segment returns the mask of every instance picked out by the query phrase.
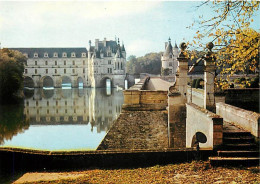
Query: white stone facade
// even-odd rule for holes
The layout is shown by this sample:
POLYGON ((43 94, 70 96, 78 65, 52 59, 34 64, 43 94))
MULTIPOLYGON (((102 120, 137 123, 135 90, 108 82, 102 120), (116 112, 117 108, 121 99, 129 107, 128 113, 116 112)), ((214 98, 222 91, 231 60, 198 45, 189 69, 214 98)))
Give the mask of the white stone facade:
POLYGON ((161 57, 162 67, 162 75, 164 76, 168 75, 171 76, 175 76, 179 65, 178 66, 178 62, 177 58, 179 53, 179 50, 176 43, 174 49, 171 44, 171 40, 169 37, 169 41, 165 43, 165 51, 161 57), (166 71, 168 72, 163 72, 166 71))
POLYGON ((71 87, 79 87, 79 83, 85 87, 104 87, 104 82, 106 79, 110 79, 113 87, 119 86, 123 87, 125 78, 125 70, 126 54, 124 45, 120 45, 119 41, 107 41, 105 38, 102 42, 97 39, 96 38, 94 46, 91 46, 91 40, 89 43, 89 49, 83 48, 11 48, 9 49, 21 51, 28 59, 26 63, 24 72, 25 80, 25 87, 62 87, 62 84, 67 83, 71 83, 71 87))

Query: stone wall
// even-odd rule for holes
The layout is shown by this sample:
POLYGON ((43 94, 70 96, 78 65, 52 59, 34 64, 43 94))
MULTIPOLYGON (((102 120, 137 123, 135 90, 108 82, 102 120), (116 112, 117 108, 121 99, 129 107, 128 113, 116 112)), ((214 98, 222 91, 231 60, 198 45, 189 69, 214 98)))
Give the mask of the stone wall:
POLYGON ((149 82, 150 77, 146 77, 133 86, 127 90, 124 91, 124 101, 123 108, 127 110, 165 110, 167 106, 168 102, 168 91, 160 90, 142 90, 144 89, 147 82, 149 82))
POLYGON ((201 107, 205 106, 204 105, 204 90, 202 89, 191 88, 189 85, 187 88, 187 102, 189 103, 193 103, 201 107))
POLYGON ((113 125, 99 146, 97 150, 122 150, 143 149, 161 149, 168 148, 168 143, 167 120, 167 111, 123 111, 118 118, 113 124, 113 125))
POLYGON ((207 143, 200 143, 199 147, 204 148, 209 148, 213 149, 214 147, 222 144, 223 132, 223 119, 219 116, 213 113, 194 104, 188 103, 190 104, 186 104, 187 111, 186 126, 186 148, 195 147, 194 142, 196 141, 194 140, 196 132, 201 132, 206 135, 207 139, 207 143))
POLYGON ((222 117, 225 121, 232 122, 240 127, 244 128, 245 130, 249 131, 255 136, 259 138, 260 134, 260 130, 259 126, 260 122, 260 114, 258 113, 246 110, 230 105, 223 103, 217 103, 216 106, 216 113, 222 117))

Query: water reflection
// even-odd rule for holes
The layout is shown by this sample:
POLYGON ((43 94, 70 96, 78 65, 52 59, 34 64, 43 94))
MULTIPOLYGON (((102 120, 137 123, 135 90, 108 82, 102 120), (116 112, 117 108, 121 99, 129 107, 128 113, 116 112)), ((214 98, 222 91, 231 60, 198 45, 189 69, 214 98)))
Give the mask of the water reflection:
POLYGON ((0 145, 4 144, 6 140, 11 140, 13 136, 18 135, 16 134, 21 133, 28 129, 29 125, 29 121, 28 121, 25 119, 23 111, 24 109, 23 105, 17 106, 12 105, 10 106, 0 106, 0 145))
MULTIPOLYGON (((18 133, 9 134, 9 140, 5 142, 0 142, 0 145, 4 146, 21 147, 28 147, 38 149, 52 150, 71 149, 95 149, 102 140, 114 121, 120 113, 123 102, 123 95, 122 91, 118 91, 110 88, 110 91, 104 88, 96 89, 91 88, 69 89, 60 88, 46 89, 37 88, 32 90, 25 90, 24 93, 25 97, 24 104, 24 108, 20 109, 19 113, 24 114, 24 118, 27 123, 26 131, 13 137, 10 135, 14 135, 18 133)), ((7 126, 11 122, 15 122, 13 118, 7 119, 6 124, 7 126)))

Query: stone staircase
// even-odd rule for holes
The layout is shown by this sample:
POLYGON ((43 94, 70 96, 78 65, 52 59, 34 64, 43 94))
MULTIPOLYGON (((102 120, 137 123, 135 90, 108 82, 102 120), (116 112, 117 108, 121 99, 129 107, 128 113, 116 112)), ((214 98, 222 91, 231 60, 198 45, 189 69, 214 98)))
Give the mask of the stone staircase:
POLYGON ((255 143, 254 135, 252 137, 251 133, 244 130, 230 123, 226 122, 224 122, 223 127, 223 145, 217 151, 217 156, 209 157, 209 158, 211 165, 216 165, 214 166, 223 165, 234 165, 238 166, 241 165, 248 166, 255 165, 259 165, 260 156, 259 155, 259 145, 255 143))

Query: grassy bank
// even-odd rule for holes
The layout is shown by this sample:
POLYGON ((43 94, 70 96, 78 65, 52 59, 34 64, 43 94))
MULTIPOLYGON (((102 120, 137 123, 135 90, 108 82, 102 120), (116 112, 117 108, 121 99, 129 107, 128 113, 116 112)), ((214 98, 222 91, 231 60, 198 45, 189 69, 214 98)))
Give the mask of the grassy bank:
MULTIPOLYGON (((259 166, 255 167, 213 167, 207 162, 193 162, 191 163, 172 164, 163 166, 156 166, 143 168, 125 169, 93 169, 77 172, 56 173, 58 178, 55 179, 54 177, 50 178, 50 173, 40 173, 41 175, 45 175, 45 179, 44 177, 39 180, 32 180, 28 182, 26 180, 22 180, 27 183, 43 183, 53 184, 60 183, 64 184, 69 183, 137 183, 203 183, 260 183, 259 166), (70 178, 62 179, 57 175, 68 175, 70 178)), ((30 173, 32 179, 33 176, 39 173, 34 173, 30 173)))

